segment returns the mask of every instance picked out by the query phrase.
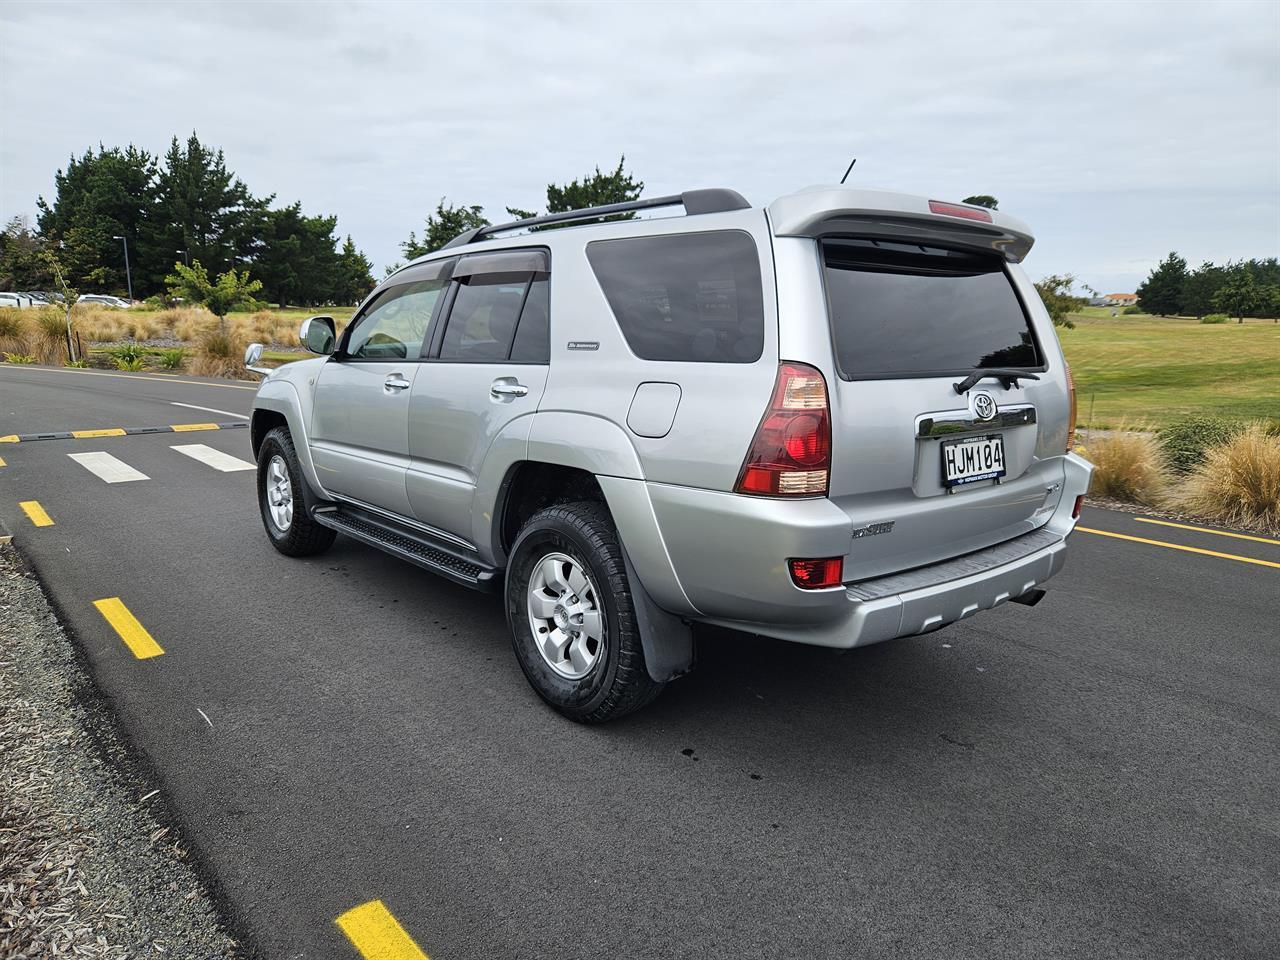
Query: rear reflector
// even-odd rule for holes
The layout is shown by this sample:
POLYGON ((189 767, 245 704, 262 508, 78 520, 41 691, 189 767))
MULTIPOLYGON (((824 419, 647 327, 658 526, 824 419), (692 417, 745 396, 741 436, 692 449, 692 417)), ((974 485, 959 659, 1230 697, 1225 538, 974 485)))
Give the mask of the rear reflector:
POLYGON ((816 559, 792 559, 788 561, 793 582, 802 589, 819 589, 840 586, 842 582, 842 571, 843 561, 842 557, 816 559))
POLYGON ((982 208, 933 200, 929 200, 930 213, 969 219, 989 223, 993 223, 991 212, 982 208))
POLYGON ((773 394, 744 461, 735 489, 737 493, 768 496, 823 496, 827 493, 831 454, 831 432, 827 393, 824 378, 818 369, 802 364, 783 361, 779 367, 773 394))

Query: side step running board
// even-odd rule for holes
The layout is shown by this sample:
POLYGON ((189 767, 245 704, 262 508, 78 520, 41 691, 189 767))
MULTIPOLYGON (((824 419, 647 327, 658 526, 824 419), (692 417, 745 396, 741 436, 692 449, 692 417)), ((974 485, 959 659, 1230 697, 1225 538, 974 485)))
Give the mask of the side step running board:
POLYGON ((498 569, 480 563, 478 558, 425 534, 352 507, 325 505, 314 509, 311 514, 317 522, 338 532, 463 585, 482 591, 495 589, 501 582, 498 569))

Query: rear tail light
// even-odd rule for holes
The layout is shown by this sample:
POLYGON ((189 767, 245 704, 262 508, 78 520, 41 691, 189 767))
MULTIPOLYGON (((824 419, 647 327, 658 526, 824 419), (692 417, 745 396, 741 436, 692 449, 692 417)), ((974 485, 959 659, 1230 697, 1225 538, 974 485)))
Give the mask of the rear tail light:
POLYGON ((931 213, 969 219, 989 223, 994 222, 991 214, 987 209, 959 204, 930 200, 929 207, 931 213))
POLYGON ((1064 363, 1069 403, 1069 414, 1066 447, 1068 453, 1074 446, 1077 417, 1077 401, 1074 380, 1069 365, 1064 363))
POLYGON ((1072 519, 1079 519, 1085 499, 1084 495, 1080 495, 1075 498, 1072 513, 1072 519))
POLYGON ((792 579, 796 586, 802 589, 823 589, 842 585, 842 571, 843 561, 842 557, 816 559, 792 559, 788 561, 792 579))
POLYGON ((784 362, 780 364, 770 404, 755 434, 735 487, 737 493, 767 496, 825 496, 828 490, 831 454, 830 414, 825 381, 817 369, 804 364, 784 362))

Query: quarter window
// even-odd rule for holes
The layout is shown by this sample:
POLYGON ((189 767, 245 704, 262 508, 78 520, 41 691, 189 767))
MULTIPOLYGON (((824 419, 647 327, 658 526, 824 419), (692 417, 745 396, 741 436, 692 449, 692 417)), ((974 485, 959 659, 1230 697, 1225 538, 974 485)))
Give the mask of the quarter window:
POLYGON ((539 279, 532 282, 521 314, 510 357, 514 361, 541 363, 549 363, 549 280, 539 279))
POLYGON ((642 359, 660 361, 751 363, 762 357, 764 339, 763 293, 758 254, 754 239, 739 230, 596 241, 587 246, 588 259, 631 350, 642 359))

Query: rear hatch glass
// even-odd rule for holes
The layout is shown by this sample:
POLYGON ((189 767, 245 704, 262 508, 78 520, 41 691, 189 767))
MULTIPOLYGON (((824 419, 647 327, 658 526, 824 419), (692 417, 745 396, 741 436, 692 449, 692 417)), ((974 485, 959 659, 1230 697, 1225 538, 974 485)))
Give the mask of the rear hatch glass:
POLYGON ((929 246, 860 239, 835 239, 822 242, 829 313, 839 373, 846 380, 964 375, 976 369, 1005 367, 1043 369, 1043 357, 1021 303, 999 258, 929 246))

